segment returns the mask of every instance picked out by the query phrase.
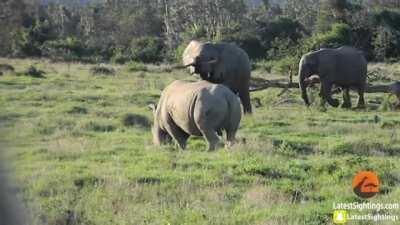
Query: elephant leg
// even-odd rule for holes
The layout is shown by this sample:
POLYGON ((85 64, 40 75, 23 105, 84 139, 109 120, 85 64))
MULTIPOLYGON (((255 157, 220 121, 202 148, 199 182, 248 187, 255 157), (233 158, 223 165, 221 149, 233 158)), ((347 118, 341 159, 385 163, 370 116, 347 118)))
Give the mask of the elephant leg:
POLYGON ((225 148, 229 148, 232 147, 235 142, 235 139, 236 131, 234 131, 226 130, 226 134, 227 142, 225 146, 225 148))
POLYGON ((326 101, 323 95, 322 88, 321 88, 319 93, 320 99, 320 107, 324 108, 326 103, 326 101))
POLYGON ((214 131, 210 129, 205 129, 207 130, 201 130, 201 132, 206 140, 208 144, 208 151, 212 151, 216 149, 219 142, 219 139, 215 131, 214 131))
POLYGON ((250 115, 252 112, 252 108, 251 104, 249 91, 247 85, 246 87, 247 89, 244 88, 240 90, 238 94, 239 94, 239 99, 240 97, 243 106, 244 112, 245 114, 249 113, 250 115))
POLYGON ((171 137, 175 140, 179 147, 183 150, 186 148, 187 139, 188 139, 190 135, 185 132, 175 124, 171 118, 170 119, 169 117, 167 125, 168 124, 165 128, 171 137))
POLYGON ((358 90, 358 94, 359 96, 358 101, 357 108, 365 108, 364 93, 364 88, 359 88, 358 90))
POLYGON ((343 108, 351 108, 351 100, 349 92, 349 88, 344 88, 343 91, 343 104, 340 106, 343 108))
POLYGON ((338 107, 339 105, 339 101, 337 99, 333 99, 332 96, 331 90, 332 88, 332 84, 331 82, 323 81, 321 84, 321 92, 322 98, 326 100, 330 105, 334 107, 338 107))
POLYGON ((396 94, 395 96, 397 97, 397 103, 395 105, 395 109, 399 109, 400 107, 400 94, 396 94))

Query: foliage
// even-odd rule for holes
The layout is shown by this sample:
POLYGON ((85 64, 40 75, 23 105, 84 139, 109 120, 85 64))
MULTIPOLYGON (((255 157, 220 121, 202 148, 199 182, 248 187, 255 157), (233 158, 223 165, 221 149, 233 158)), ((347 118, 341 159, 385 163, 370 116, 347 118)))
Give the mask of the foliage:
POLYGON ((374 17, 375 18, 375 22, 377 26, 374 32, 374 36, 372 42, 373 47, 375 54, 375 58, 380 61, 390 58, 397 57, 400 53, 400 12, 396 11, 383 10, 383 11, 376 13, 374 17))
POLYGON ((29 76, 37 78, 43 78, 45 73, 44 71, 37 68, 36 66, 32 65, 22 74, 26 74, 24 75, 29 76))
POLYGON ((11 72, 15 71, 15 69, 12 65, 6 64, 0 64, 0 71, 3 72, 11 72))
POLYGON ((312 36, 308 39, 305 42, 303 46, 303 47, 307 48, 304 50, 314 50, 322 48, 336 48, 345 45, 351 45, 351 29, 348 24, 339 23, 335 23, 337 24, 332 24, 331 28, 329 31, 322 33, 317 33, 312 36))
POLYGON ((148 63, 151 62, 157 62, 162 61, 163 57, 162 53, 163 49, 163 45, 161 39, 156 37, 142 37, 140 38, 134 39, 132 40, 130 50, 132 55, 132 59, 135 61, 148 63))
POLYGON ((17 37, 16 44, 16 49, 14 50, 16 55, 29 56, 42 56, 42 49, 41 51, 42 46, 46 41, 53 40, 55 37, 53 33, 52 27, 49 21, 47 20, 36 19, 30 27, 26 28, 19 32, 17 37))
POLYGON ((137 62, 130 62, 128 66, 128 70, 131 72, 136 72, 140 71, 144 72, 148 70, 147 66, 145 64, 137 62))
POLYGON ((60 39, 56 40, 46 41, 41 48, 42 55, 50 58, 55 59, 59 57, 64 60, 70 61, 75 59, 76 60, 80 58, 85 54, 85 50, 81 42, 77 39, 73 37, 68 37, 65 39, 60 39))
POLYGON ((331 0, 285 0, 278 4, 272 1, 229 0, 203 1, 188 0, 152 1, 95 1, 91 3, 76 4, 59 1, 49 4, 16 0, 0 2, 0 6, 6 15, 0 22, 5 31, 0 36, 0 55, 11 55, 25 57, 48 57, 53 59, 69 61, 74 60, 97 63, 110 61, 119 64, 135 61, 148 63, 171 62, 180 62, 180 56, 186 44, 193 39, 216 42, 233 42, 244 49, 252 60, 268 60, 279 61, 284 58, 297 57, 305 52, 323 47, 336 47, 344 44, 353 46, 365 52, 368 59, 377 61, 394 60, 400 56, 400 5, 385 0, 369 1, 331 0))
POLYGON ((124 126, 129 127, 150 128, 151 124, 147 117, 145 117, 145 116, 132 113, 127 113, 129 114, 125 114, 122 118, 122 122, 124 126))
POLYGON ((112 68, 105 66, 99 65, 97 66, 93 66, 90 70, 91 74, 94 75, 115 75, 115 70, 112 68))

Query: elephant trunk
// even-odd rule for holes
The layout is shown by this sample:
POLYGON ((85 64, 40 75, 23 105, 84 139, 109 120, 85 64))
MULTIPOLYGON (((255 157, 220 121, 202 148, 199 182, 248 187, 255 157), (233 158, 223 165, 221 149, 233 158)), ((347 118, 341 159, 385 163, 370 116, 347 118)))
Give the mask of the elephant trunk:
POLYGON ((307 89, 306 78, 307 78, 305 73, 304 68, 303 69, 301 65, 299 68, 299 87, 301 91, 301 95, 303 100, 306 105, 309 106, 310 104, 307 93, 307 89))

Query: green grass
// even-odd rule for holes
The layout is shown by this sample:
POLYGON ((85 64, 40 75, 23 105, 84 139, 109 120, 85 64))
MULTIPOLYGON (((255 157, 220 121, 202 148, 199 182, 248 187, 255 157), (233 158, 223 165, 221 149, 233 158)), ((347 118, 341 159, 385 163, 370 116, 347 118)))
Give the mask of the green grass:
MULTIPOLYGON (((378 111, 379 105, 369 104, 367 110, 349 110, 329 108, 324 113, 316 105, 308 109, 302 103, 297 90, 291 90, 278 98, 279 88, 252 93, 253 98, 258 97, 263 105, 255 110, 254 115, 243 117, 237 138, 242 141, 229 150, 221 149, 214 152, 205 152, 206 144, 202 138, 190 138, 187 151, 180 151, 175 146, 152 147, 150 129, 146 121, 152 121, 152 116, 146 105, 158 100, 161 90, 174 79, 193 79, 185 71, 153 67, 146 70, 133 70, 128 66, 105 65, 115 70, 114 76, 94 76, 89 72, 93 65, 77 64, 54 64, 44 61, 0 59, 0 63, 8 63, 15 67, 17 73, 25 71, 31 65, 46 72, 45 78, 8 74, 0 77, 0 143, 9 166, 14 172, 16 182, 21 188, 20 194, 30 210, 32 225, 83 224, 87 225, 128 224, 286 224, 331 224, 332 202, 360 201, 351 191, 351 179, 358 170, 373 169, 381 179, 383 192, 372 199, 373 202, 400 202, 400 163, 400 136, 397 130, 400 125, 399 113, 388 110, 378 111)), ((365 98, 382 101, 386 98, 383 94, 368 94, 365 98)), ((317 90, 312 97, 317 102, 317 90)), ((257 76, 262 76, 262 71, 256 71, 257 76)))

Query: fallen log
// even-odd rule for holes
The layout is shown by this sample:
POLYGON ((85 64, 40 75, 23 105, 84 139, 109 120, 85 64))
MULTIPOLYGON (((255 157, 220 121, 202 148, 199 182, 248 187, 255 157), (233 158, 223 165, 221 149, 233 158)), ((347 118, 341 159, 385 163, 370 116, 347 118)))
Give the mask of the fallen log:
POLYGON ((258 91, 270 88, 286 88, 284 89, 291 88, 298 88, 300 84, 291 82, 285 82, 281 79, 271 80, 266 80, 259 78, 252 80, 251 82, 249 91, 252 92, 258 91))
MULTIPOLYGON (((299 84, 296 82, 283 82, 282 79, 276 80, 263 80, 261 83, 259 77, 256 84, 251 84, 250 89, 249 91, 252 92, 264 90, 270 88, 282 88, 286 89, 293 88, 299 88, 299 84)), ((384 85, 368 85, 365 91, 367 93, 385 93, 400 94, 400 82, 393 82, 395 83, 384 85)))

